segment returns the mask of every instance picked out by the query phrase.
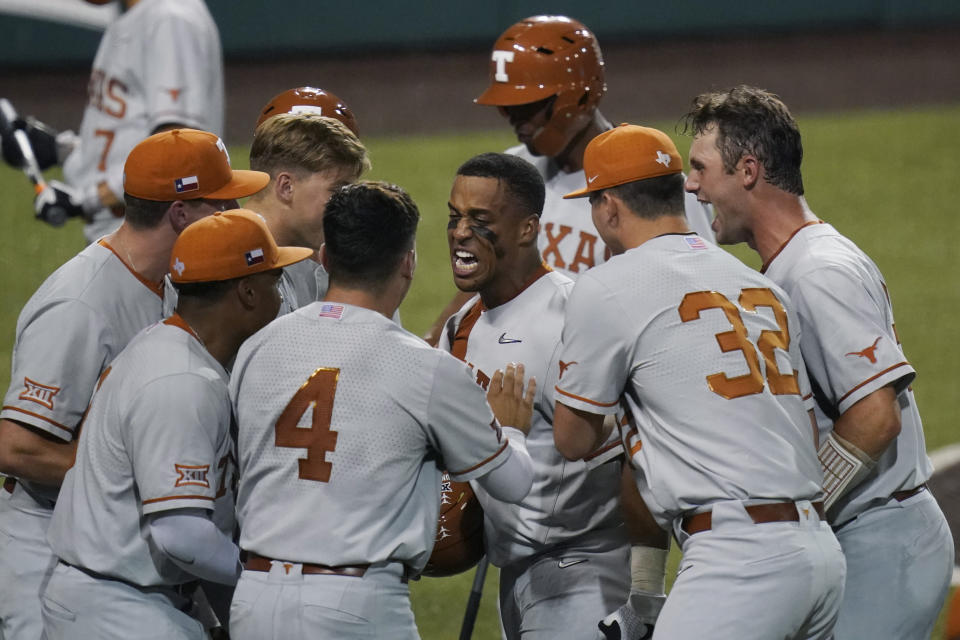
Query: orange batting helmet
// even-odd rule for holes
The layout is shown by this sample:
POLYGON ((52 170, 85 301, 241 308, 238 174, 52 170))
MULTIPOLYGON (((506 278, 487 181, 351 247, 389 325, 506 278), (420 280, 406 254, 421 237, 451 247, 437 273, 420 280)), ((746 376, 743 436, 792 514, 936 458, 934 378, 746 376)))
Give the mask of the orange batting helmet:
POLYGON ((312 87, 297 87, 283 92, 273 97, 261 111, 255 128, 260 126, 266 120, 273 116, 285 113, 312 113, 337 119, 349 128, 353 133, 359 137, 359 131, 356 119, 348 106, 337 96, 327 91, 312 87))
POLYGON ((478 104, 505 107, 531 103, 556 96, 548 122, 533 137, 533 147, 542 155, 552 156, 561 152, 578 132, 587 125, 606 89, 602 54, 595 37, 582 23, 564 16, 533 16, 512 25, 495 42, 491 56, 489 87, 475 100, 478 104))

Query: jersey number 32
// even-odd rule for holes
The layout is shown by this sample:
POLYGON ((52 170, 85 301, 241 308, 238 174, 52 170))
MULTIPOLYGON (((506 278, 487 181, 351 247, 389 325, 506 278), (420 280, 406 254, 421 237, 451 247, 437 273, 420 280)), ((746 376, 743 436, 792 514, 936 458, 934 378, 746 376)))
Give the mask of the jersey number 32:
POLYGON ((761 372, 757 348, 763 356, 766 382, 771 392, 777 395, 799 394, 796 371, 786 374, 779 372, 774 349, 788 350, 790 342, 786 311, 772 291, 766 288, 749 288, 742 290, 738 302, 741 309, 756 314, 758 306, 771 308, 780 331, 762 330, 755 346, 748 338, 748 334, 738 307, 720 293, 713 291, 703 291, 686 294, 678 310, 682 321, 689 322, 698 319, 702 311, 709 309, 722 309, 733 330, 716 334, 716 340, 723 353, 740 350, 746 362, 749 372, 732 378, 721 372, 708 375, 706 379, 710 389, 715 393, 727 399, 731 399, 764 392, 764 377, 761 372))

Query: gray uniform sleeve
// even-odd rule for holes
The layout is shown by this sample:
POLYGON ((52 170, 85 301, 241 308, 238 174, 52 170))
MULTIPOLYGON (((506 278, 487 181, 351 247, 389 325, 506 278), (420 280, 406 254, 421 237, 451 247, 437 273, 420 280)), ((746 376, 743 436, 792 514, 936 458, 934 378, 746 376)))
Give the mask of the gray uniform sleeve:
POLYGON ((597 414, 614 414, 618 410, 620 398, 630 372, 633 343, 626 340, 631 333, 622 318, 627 317, 611 292, 588 273, 579 278, 567 303, 563 335, 563 346, 558 362, 558 380, 555 388, 557 401, 570 407, 597 414))
POLYGON ((465 482, 488 473, 505 462, 513 454, 487 403, 483 389, 476 384, 467 366, 446 353, 438 353, 439 357, 435 371, 428 411, 428 441, 438 450, 451 477, 456 481, 465 482))
POLYGON ((802 328, 801 349, 815 391, 839 414, 867 395, 888 384, 893 384, 898 393, 906 388, 915 377, 915 371, 906 360, 897 342, 889 311, 889 304, 882 290, 872 293, 863 281, 842 266, 816 270, 799 281, 790 295, 800 315, 802 328))
POLYGON ((210 116, 204 113, 210 106, 208 92, 212 91, 211 82, 219 82, 219 70, 208 68, 209 56, 207 52, 210 47, 219 47, 219 42, 211 42, 207 31, 178 11, 165 14, 154 26, 143 43, 144 51, 145 69, 142 77, 150 130, 167 123, 178 123, 197 128, 207 128, 203 125, 210 121, 210 116))
POLYGON ((12 360, 11 383, 3 402, 2 418, 23 422, 69 442, 89 403, 99 377, 111 357, 105 345, 110 344, 109 329, 101 316, 87 305, 77 300, 54 301, 27 322, 17 337, 12 360))
POLYGON ((226 467, 219 458, 226 450, 225 442, 228 437, 230 409, 226 390, 200 375, 182 374, 160 378, 145 386, 124 413, 128 436, 127 448, 130 454, 144 514, 180 508, 196 508, 213 509, 216 496, 221 487, 221 474, 226 467))

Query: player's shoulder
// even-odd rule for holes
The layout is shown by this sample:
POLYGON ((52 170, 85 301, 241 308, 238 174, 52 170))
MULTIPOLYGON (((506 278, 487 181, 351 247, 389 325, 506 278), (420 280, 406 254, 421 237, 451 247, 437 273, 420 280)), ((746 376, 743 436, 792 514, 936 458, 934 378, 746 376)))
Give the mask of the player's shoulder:
POLYGON ((172 376, 186 376, 195 382, 206 381, 214 387, 225 389, 228 377, 226 372, 188 328, 184 328, 172 319, 168 318, 145 328, 134 337, 117 359, 117 363, 124 362, 126 367, 141 371, 141 377, 151 381, 172 376))
POLYGON ((837 277, 848 277, 857 280, 873 276, 877 271, 871 259, 851 240, 839 232, 831 225, 822 221, 815 224, 810 224, 796 231, 764 269, 764 273, 782 285, 788 290, 816 281, 831 274, 837 277))
POLYGON ((142 10, 139 15, 140 20, 162 19, 168 17, 183 20, 187 22, 196 20, 201 16, 209 13, 206 3, 201 0, 143 0, 132 7, 131 12, 138 7, 142 10))
POLYGON ((535 167, 542 176, 546 176, 548 172, 549 158, 542 156, 534 156, 525 145, 522 144, 510 147, 503 152, 524 159, 535 167))

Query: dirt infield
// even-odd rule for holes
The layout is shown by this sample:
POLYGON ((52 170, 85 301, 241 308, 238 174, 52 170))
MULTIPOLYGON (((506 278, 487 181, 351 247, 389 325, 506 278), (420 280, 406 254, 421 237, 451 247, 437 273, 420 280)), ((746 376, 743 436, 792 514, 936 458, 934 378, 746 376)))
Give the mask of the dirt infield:
MULTIPOLYGON (((604 43, 609 91, 603 103, 603 112, 615 121, 667 120, 681 116, 692 97, 703 90, 744 82, 777 91, 797 113, 867 107, 893 107, 960 102, 960 26, 928 30, 817 33, 710 39, 704 38, 660 39, 631 43, 604 43)), ((294 86, 309 84, 329 89, 347 101, 355 111, 364 135, 410 134, 492 129, 504 126, 495 110, 472 105, 472 99, 484 86, 489 44, 468 52, 341 55, 310 59, 228 62, 226 72, 228 98, 226 138, 233 144, 249 140, 258 109, 274 94, 294 86)), ((48 71, 0 70, 0 94, 9 98, 22 113, 32 114, 58 128, 77 127, 83 104, 88 70, 48 71)))

